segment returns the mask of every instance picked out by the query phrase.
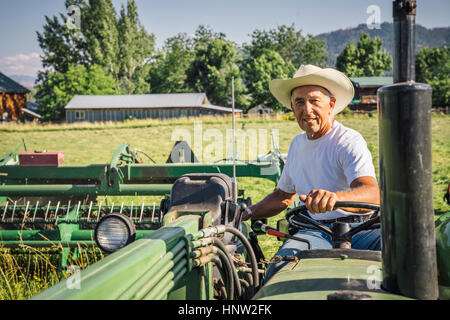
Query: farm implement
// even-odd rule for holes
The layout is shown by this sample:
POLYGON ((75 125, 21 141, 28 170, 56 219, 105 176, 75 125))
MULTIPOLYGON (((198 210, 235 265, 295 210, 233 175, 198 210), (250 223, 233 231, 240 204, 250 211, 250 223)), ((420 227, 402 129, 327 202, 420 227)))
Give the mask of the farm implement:
MULTIPOLYGON (((186 163, 143 164, 137 152, 131 150, 126 143, 115 151, 110 164, 97 164, 81 166, 72 166, 60 165, 57 158, 62 156, 57 152, 21 152, 17 150, 3 156, 0 160, 0 239, 2 248, 11 248, 12 252, 24 252, 28 248, 52 248, 61 251, 60 267, 67 268, 69 255, 76 260, 80 247, 95 247, 94 233, 95 227, 104 216, 116 214, 127 218, 136 230, 136 240, 162 227, 163 217, 167 212, 172 185, 181 176, 188 173, 219 173, 229 175, 233 175, 233 165, 228 162, 210 164, 186 163), (126 196, 131 197, 132 201, 116 203, 112 199, 126 196), (158 201, 145 201, 146 196, 164 196, 158 201), (136 197, 144 199, 136 202, 136 197)), ((280 175, 283 161, 278 153, 270 153, 264 162, 240 163, 235 165, 234 169, 237 177, 261 177, 276 182, 280 175)), ((191 152, 185 145, 177 143, 173 149, 179 154, 191 152)), ((243 199, 243 192, 240 201, 250 203, 251 199, 243 199)), ((171 157, 177 161, 181 158, 171 157)))

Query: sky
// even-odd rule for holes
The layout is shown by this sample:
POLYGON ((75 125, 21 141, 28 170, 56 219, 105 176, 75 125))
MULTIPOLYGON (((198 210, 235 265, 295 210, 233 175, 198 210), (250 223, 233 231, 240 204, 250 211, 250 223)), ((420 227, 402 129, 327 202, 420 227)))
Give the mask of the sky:
MULTIPOLYGON (((228 39, 240 44, 249 42, 251 33, 256 29, 263 30, 273 29, 280 25, 295 25, 296 29, 301 29, 303 35, 309 34, 313 35, 356 26, 362 23, 370 23, 378 15, 381 22, 392 22, 392 0, 271 0, 140 0, 136 0, 140 21, 147 31, 155 35, 157 47, 161 47, 165 40, 181 32, 193 35, 200 24, 211 27, 214 31, 225 33, 228 39)), ((0 71, 8 75, 25 75, 35 77, 37 72, 41 67, 40 60, 41 50, 38 44, 36 32, 42 32, 46 16, 52 17, 61 13, 68 15, 63 0, 0 0, 0 71)), ((450 0, 417 0, 417 10, 416 23, 428 28, 443 27, 450 26, 450 0)), ((113 0, 117 13, 127 0, 113 0)))

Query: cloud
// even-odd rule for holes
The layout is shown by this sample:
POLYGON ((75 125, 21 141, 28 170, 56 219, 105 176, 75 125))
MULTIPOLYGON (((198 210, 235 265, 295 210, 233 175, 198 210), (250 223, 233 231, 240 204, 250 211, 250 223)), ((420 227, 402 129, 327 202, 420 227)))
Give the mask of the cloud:
POLYGON ((5 57, 0 59, 0 72, 10 75, 24 75, 29 76, 36 77, 37 72, 42 68, 40 54, 36 52, 33 52, 29 54, 25 54, 21 53, 14 56, 5 57))

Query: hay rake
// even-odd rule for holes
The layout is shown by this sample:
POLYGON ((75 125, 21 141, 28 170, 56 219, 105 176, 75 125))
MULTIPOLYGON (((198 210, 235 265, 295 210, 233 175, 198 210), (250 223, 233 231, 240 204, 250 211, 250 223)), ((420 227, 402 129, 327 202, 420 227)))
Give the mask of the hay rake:
MULTIPOLYGON (((188 163, 143 164, 136 151, 131 150, 128 144, 123 144, 114 153, 110 164, 96 164, 81 166, 42 163, 38 158, 50 155, 44 152, 32 154, 37 164, 24 165, 20 162, 22 154, 17 151, 7 154, 0 158, 0 248, 12 249, 17 248, 57 248, 61 251, 60 268, 67 268, 69 255, 73 259, 78 257, 80 247, 95 248, 94 234, 95 228, 100 220, 107 215, 119 215, 129 218, 135 229, 136 239, 142 238, 161 228, 164 215, 167 211, 172 184, 182 175, 192 173, 224 173, 232 177, 234 164, 228 162, 208 164, 188 163), (162 196, 162 201, 140 200, 148 196, 162 196), (125 196, 131 197, 131 202, 117 201, 113 198, 125 196)), ((265 160, 235 164, 236 177, 259 177, 268 179, 276 183, 281 173, 283 160, 276 147, 276 152, 271 152, 265 160)), ((252 200, 243 198, 242 190, 240 202, 252 200)), ((185 154, 193 151, 184 149, 185 154)))

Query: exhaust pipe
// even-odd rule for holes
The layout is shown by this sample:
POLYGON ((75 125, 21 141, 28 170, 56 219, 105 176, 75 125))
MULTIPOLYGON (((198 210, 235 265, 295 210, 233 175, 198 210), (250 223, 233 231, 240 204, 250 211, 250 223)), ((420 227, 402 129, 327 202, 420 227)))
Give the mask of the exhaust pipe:
POLYGON ((379 150, 379 163, 381 198, 381 217, 383 280, 383 288, 388 291, 419 299, 438 299, 438 289, 432 184, 431 131, 431 86, 414 82, 415 44, 414 38, 416 1, 397 0, 393 2, 394 30, 394 84, 380 88, 378 92, 379 150))

